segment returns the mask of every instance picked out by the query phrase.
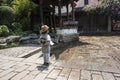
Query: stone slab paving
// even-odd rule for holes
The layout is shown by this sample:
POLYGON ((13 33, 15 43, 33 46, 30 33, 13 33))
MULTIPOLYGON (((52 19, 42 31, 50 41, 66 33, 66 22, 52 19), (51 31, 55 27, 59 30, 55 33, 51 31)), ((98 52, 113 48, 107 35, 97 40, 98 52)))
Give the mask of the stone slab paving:
POLYGON ((27 44, 22 46, 12 48, 2 49, 0 51, 0 55, 8 56, 9 58, 9 56, 12 57, 20 57, 25 54, 29 52, 30 54, 30 51, 40 47, 40 45, 27 44))
MULTIPOLYGON (((74 54, 69 61, 65 61, 52 59, 52 64, 48 67, 43 66, 43 60, 42 53, 40 52, 36 54, 31 56, 28 58, 15 58, 10 56, 0 55, 0 80, 120 80, 120 64, 110 56, 109 57, 109 52, 110 54, 111 50, 107 51, 102 49, 103 51, 95 49, 96 50, 91 50, 91 49, 86 52, 86 48, 83 52, 87 54, 75 54, 74 54), (75 56, 76 58, 76 59, 74 58, 75 56)), ((82 49, 77 48, 76 47, 75 53, 82 49)), ((109 44, 109 47, 111 46, 112 48, 112 44, 109 44)), ((107 49, 108 47, 108 46, 106 47, 107 49)), ((98 39, 97 37, 96 39, 98 39)), ((100 45, 99 47, 101 47, 100 45)))
POLYGON ((55 63, 53 63, 48 67, 43 66, 41 62, 39 63, 34 62, 34 60, 36 61, 37 60, 33 58, 33 62, 29 61, 25 61, 29 59, 25 59, 19 60, 13 58, 12 60, 4 58, 6 56, 0 56, 0 61, 4 63, 3 64, 0 65, 1 66, 0 71, 0 80, 119 80, 120 78, 120 72, 111 72, 95 70, 91 70, 76 68, 72 68, 62 67, 58 65, 56 65, 57 61, 52 61, 55 63), (10 66, 7 68, 5 67, 10 66), (7 62, 5 63, 3 62, 7 62))

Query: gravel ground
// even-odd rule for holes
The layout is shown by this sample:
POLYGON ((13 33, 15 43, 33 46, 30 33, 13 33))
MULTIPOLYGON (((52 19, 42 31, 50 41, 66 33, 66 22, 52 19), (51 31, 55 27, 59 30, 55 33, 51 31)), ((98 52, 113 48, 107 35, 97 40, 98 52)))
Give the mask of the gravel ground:
POLYGON ((110 53, 114 53, 111 55, 118 56, 120 55, 116 54, 120 52, 120 37, 118 36, 80 36, 79 38, 79 42, 72 42, 67 45, 69 46, 63 46, 62 48, 54 49, 54 51, 53 51, 56 55, 57 53, 58 59, 65 60, 70 60, 73 55, 76 54, 87 53, 91 53, 95 52, 96 53, 100 51, 104 51, 102 52, 103 54, 105 50, 107 54, 108 51, 110 53))
POLYGON ((120 37, 118 36, 80 36, 79 38, 79 42, 75 43, 74 41, 72 44, 72 42, 67 45, 69 46, 65 46, 62 48, 54 49, 53 54, 56 54, 52 56, 55 57, 55 58, 63 61, 61 65, 61 66, 65 67, 76 68, 86 69, 101 70, 101 72, 104 68, 106 72, 107 71, 112 71, 116 72, 117 70, 119 73, 118 68, 120 69, 118 62, 119 64, 120 62, 120 37))
POLYGON ((34 45, 28 44, 30 45, 26 45, 12 48, 2 49, 0 51, 0 55, 8 56, 13 57, 18 57, 20 55, 30 51, 31 50, 33 50, 41 46, 37 45, 34 45))

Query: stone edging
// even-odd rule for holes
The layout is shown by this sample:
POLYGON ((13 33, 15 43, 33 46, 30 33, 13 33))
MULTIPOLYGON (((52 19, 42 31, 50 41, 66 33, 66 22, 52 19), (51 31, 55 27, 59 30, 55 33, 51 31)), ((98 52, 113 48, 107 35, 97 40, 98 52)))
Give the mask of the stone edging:
POLYGON ((26 58, 40 51, 41 51, 41 47, 38 48, 33 50, 32 50, 23 54, 18 56, 20 58, 26 58))

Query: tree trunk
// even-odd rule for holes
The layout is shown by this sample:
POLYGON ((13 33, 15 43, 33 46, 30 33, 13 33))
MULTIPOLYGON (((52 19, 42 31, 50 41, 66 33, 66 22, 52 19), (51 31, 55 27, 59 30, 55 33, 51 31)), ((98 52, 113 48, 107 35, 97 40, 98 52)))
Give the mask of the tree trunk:
POLYGON ((41 1, 39 7, 40 5, 40 26, 44 25, 43 24, 43 13, 42 4, 41 1))
MULTIPOLYGON (((56 32, 55 21, 55 12, 53 12, 53 24, 54 32, 56 32)), ((53 6, 54 8, 55 10, 55 6, 53 6)))
POLYGON ((67 22, 69 19, 69 8, 67 3, 66 7, 67 11, 67 22))
POLYGON ((71 5, 72 3, 72 19, 74 22, 75 18, 74 7, 73 2, 74 4, 74 0, 72 0, 71 5))
POLYGON ((59 18, 59 26, 61 29, 62 25, 62 21, 61 8, 61 0, 59 0, 58 8, 59 18))

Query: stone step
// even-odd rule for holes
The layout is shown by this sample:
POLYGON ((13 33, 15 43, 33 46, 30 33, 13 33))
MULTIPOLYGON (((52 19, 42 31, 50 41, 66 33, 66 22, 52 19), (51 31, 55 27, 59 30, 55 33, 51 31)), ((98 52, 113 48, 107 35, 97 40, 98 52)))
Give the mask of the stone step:
POLYGON ((41 52, 41 47, 38 48, 33 50, 32 50, 23 54, 18 56, 18 57, 23 58, 27 58, 33 55, 34 54, 39 52, 40 50, 41 52))

